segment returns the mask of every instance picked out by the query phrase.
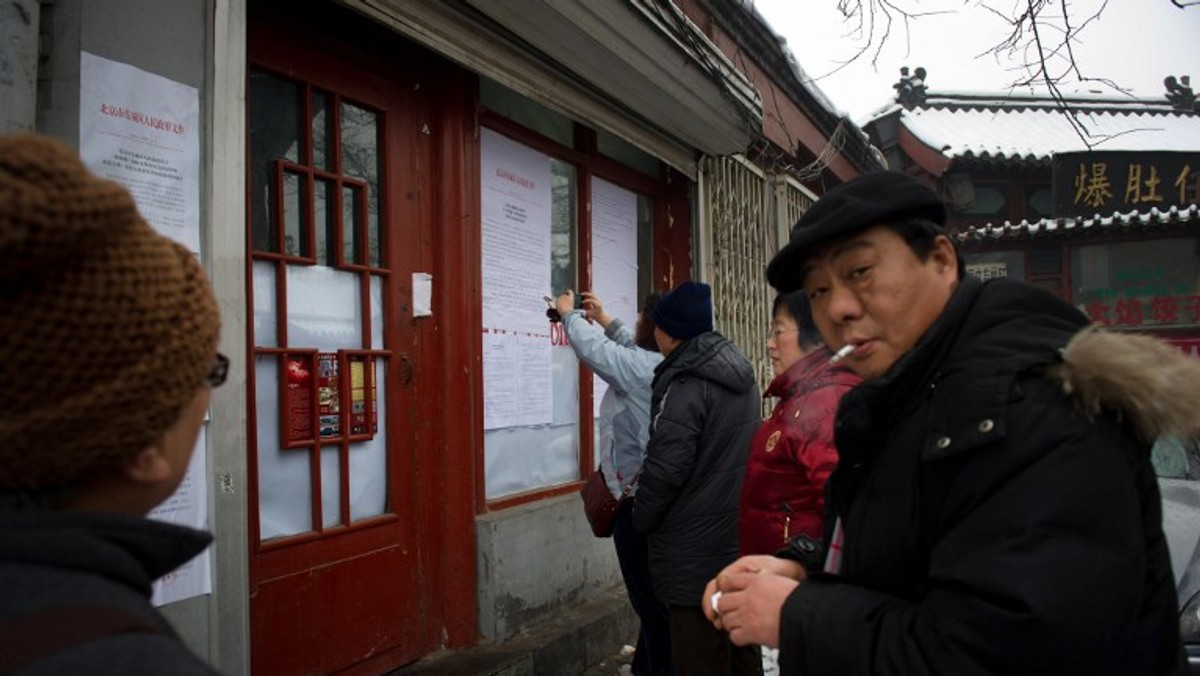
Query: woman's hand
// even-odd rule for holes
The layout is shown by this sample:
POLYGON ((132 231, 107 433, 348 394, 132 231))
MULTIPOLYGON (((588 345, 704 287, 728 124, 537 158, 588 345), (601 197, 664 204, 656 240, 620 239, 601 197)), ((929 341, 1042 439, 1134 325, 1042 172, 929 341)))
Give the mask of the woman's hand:
POLYGON ((559 315, 565 317, 565 315, 574 309, 575 295, 572 290, 568 290, 556 297, 555 304, 555 308, 559 315))
POLYGON ((588 320, 598 322, 603 328, 607 328, 612 319, 604 310, 601 299, 593 293, 589 292, 582 292, 581 295, 585 316, 588 320))

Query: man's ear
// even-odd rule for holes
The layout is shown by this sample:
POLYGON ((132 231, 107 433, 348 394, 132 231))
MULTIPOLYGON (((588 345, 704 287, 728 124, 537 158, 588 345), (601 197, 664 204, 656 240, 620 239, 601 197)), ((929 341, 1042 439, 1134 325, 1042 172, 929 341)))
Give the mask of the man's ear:
POLYGON ((164 454, 162 448, 162 440, 158 439, 125 462, 123 469, 125 476, 136 483, 158 483, 168 478, 171 473, 171 466, 164 454))
POLYGON ((948 271, 957 279, 958 273, 958 259, 954 245, 946 235, 937 235, 934 241, 934 248, 930 255, 938 267, 938 272, 941 273, 948 271))

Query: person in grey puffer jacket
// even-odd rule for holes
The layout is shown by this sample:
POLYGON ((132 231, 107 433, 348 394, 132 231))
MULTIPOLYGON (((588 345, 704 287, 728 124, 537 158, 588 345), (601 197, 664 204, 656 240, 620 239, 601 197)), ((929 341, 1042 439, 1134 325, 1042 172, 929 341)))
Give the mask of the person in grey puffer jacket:
POLYGON ((738 556, 737 536, 740 492, 750 441, 762 419, 753 368, 739 350, 712 328, 711 290, 708 285, 687 281, 662 297, 654 309, 655 338, 665 358, 656 370, 652 393, 650 439, 633 513, 634 527, 649 536, 651 574, 658 597, 669 606, 672 653, 678 675, 711 674, 760 674, 761 664, 757 648, 733 646, 728 637, 708 623, 698 602, 706 581, 738 556))

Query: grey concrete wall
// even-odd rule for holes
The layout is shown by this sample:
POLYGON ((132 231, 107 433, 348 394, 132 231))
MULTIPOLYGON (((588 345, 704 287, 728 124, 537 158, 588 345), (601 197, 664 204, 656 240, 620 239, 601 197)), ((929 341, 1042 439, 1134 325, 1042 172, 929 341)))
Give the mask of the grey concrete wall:
POLYGON ((38 73, 38 39, 40 20, 39 4, 37 0, 14 0, 0 5, 0 133, 30 131, 34 129, 36 118, 36 97, 38 73))
MULTIPOLYGON (((82 50, 195 87, 199 93, 202 128, 200 132, 200 220, 202 254, 219 299, 223 319, 221 349, 227 355, 245 354, 244 148, 245 0, 59 0, 40 5, 41 59, 37 67, 36 129, 79 146, 80 60, 82 50)), ((217 538, 212 550, 213 593, 170 604, 161 609, 191 648, 227 674, 249 673, 245 448, 246 444, 245 375, 234 367, 225 386, 214 392, 208 429, 210 470, 206 479, 209 495, 209 527, 217 538)))
POLYGON ((571 494, 480 516, 476 521, 478 593, 480 631, 484 637, 498 641, 505 640, 530 625, 553 615, 566 607, 604 592, 622 582, 612 539, 594 538, 584 515, 579 494, 571 494))

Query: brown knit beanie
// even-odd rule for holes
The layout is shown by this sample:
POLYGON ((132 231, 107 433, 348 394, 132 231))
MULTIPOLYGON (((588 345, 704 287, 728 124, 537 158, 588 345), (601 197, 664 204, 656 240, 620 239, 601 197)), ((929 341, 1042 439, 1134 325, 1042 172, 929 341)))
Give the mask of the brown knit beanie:
POLYGON ((138 213, 133 199, 121 185, 90 174, 72 149, 43 135, 0 135, 0 393, 0 490, 17 491, 70 487, 93 474, 114 467, 148 446, 172 425, 197 392, 214 362, 219 323, 215 297, 198 261, 187 249, 156 233, 138 213))

